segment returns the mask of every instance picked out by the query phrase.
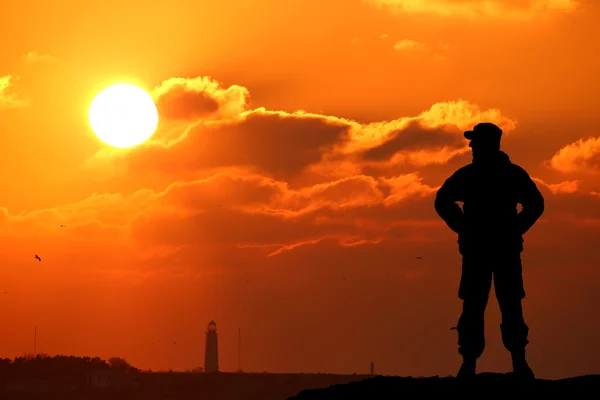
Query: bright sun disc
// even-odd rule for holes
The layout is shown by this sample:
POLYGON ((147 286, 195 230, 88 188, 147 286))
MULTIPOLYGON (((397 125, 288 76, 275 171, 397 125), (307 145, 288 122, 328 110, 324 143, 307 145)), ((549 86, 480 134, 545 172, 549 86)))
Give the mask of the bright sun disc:
POLYGON ((141 88, 131 84, 116 84, 103 89, 93 100, 89 108, 88 117, 91 128, 99 139, 105 143, 118 148, 128 148, 144 142, 152 136, 158 125, 158 113, 152 97, 141 88))

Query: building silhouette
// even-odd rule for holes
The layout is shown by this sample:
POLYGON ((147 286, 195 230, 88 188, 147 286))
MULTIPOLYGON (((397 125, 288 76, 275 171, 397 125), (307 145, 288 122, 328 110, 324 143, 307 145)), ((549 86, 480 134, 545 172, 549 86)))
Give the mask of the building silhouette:
POLYGON ((218 334, 215 321, 210 321, 206 333, 205 360, 204 372, 218 372, 218 334))

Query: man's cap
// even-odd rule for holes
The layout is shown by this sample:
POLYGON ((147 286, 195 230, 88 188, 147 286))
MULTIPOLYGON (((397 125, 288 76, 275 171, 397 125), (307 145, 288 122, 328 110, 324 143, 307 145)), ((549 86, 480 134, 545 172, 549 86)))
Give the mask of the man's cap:
POLYGON ((482 139, 489 141, 500 141, 502 134, 502 130, 496 125, 492 123, 488 122, 484 122, 478 124, 474 126, 473 130, 471 130, 464 132, 464 136, 467 140, 482 139))

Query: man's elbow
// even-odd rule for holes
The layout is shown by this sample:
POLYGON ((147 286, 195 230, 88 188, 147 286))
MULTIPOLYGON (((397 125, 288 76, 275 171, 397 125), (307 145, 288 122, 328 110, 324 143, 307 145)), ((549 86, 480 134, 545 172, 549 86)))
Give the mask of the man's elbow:
POLYGON ((435 210, 438 214, 439 215, 443 214, 444 210, 447 206, 446 205, 447 202, 443 199, 444 198, 438 194, 440 193, 438 193, 435 198, 434 203, 434 208, 435 210))
POLYGON ((545 205, 543 200, 539 201, 534 202, 536 203, 529 203, 525 206, 524 204, 523 208, 524 212, 526 210, 528 215, 530 215, 536 220, 541 217, 545 209, 545 205))

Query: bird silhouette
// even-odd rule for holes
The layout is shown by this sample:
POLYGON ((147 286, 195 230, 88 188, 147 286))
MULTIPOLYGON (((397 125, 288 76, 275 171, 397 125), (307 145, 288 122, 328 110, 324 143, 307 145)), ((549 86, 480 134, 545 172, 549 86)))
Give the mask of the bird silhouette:
POLYGON ((175 344, 177 344, 176 340, 174 343, 175 344))
POLYGON ((35 257, 37 260, 41 262, 41 259, 36 253, 35 257))
POLYGON ((451 327, 450 330, 457 330, 457 327, 451 327))
POLYGON ((422 257, 416 257, 417 259, 422 260, 422 257))
POLYGON ((60 225, 61 228, 64 228, 66 226, 64 225, 60 225))

